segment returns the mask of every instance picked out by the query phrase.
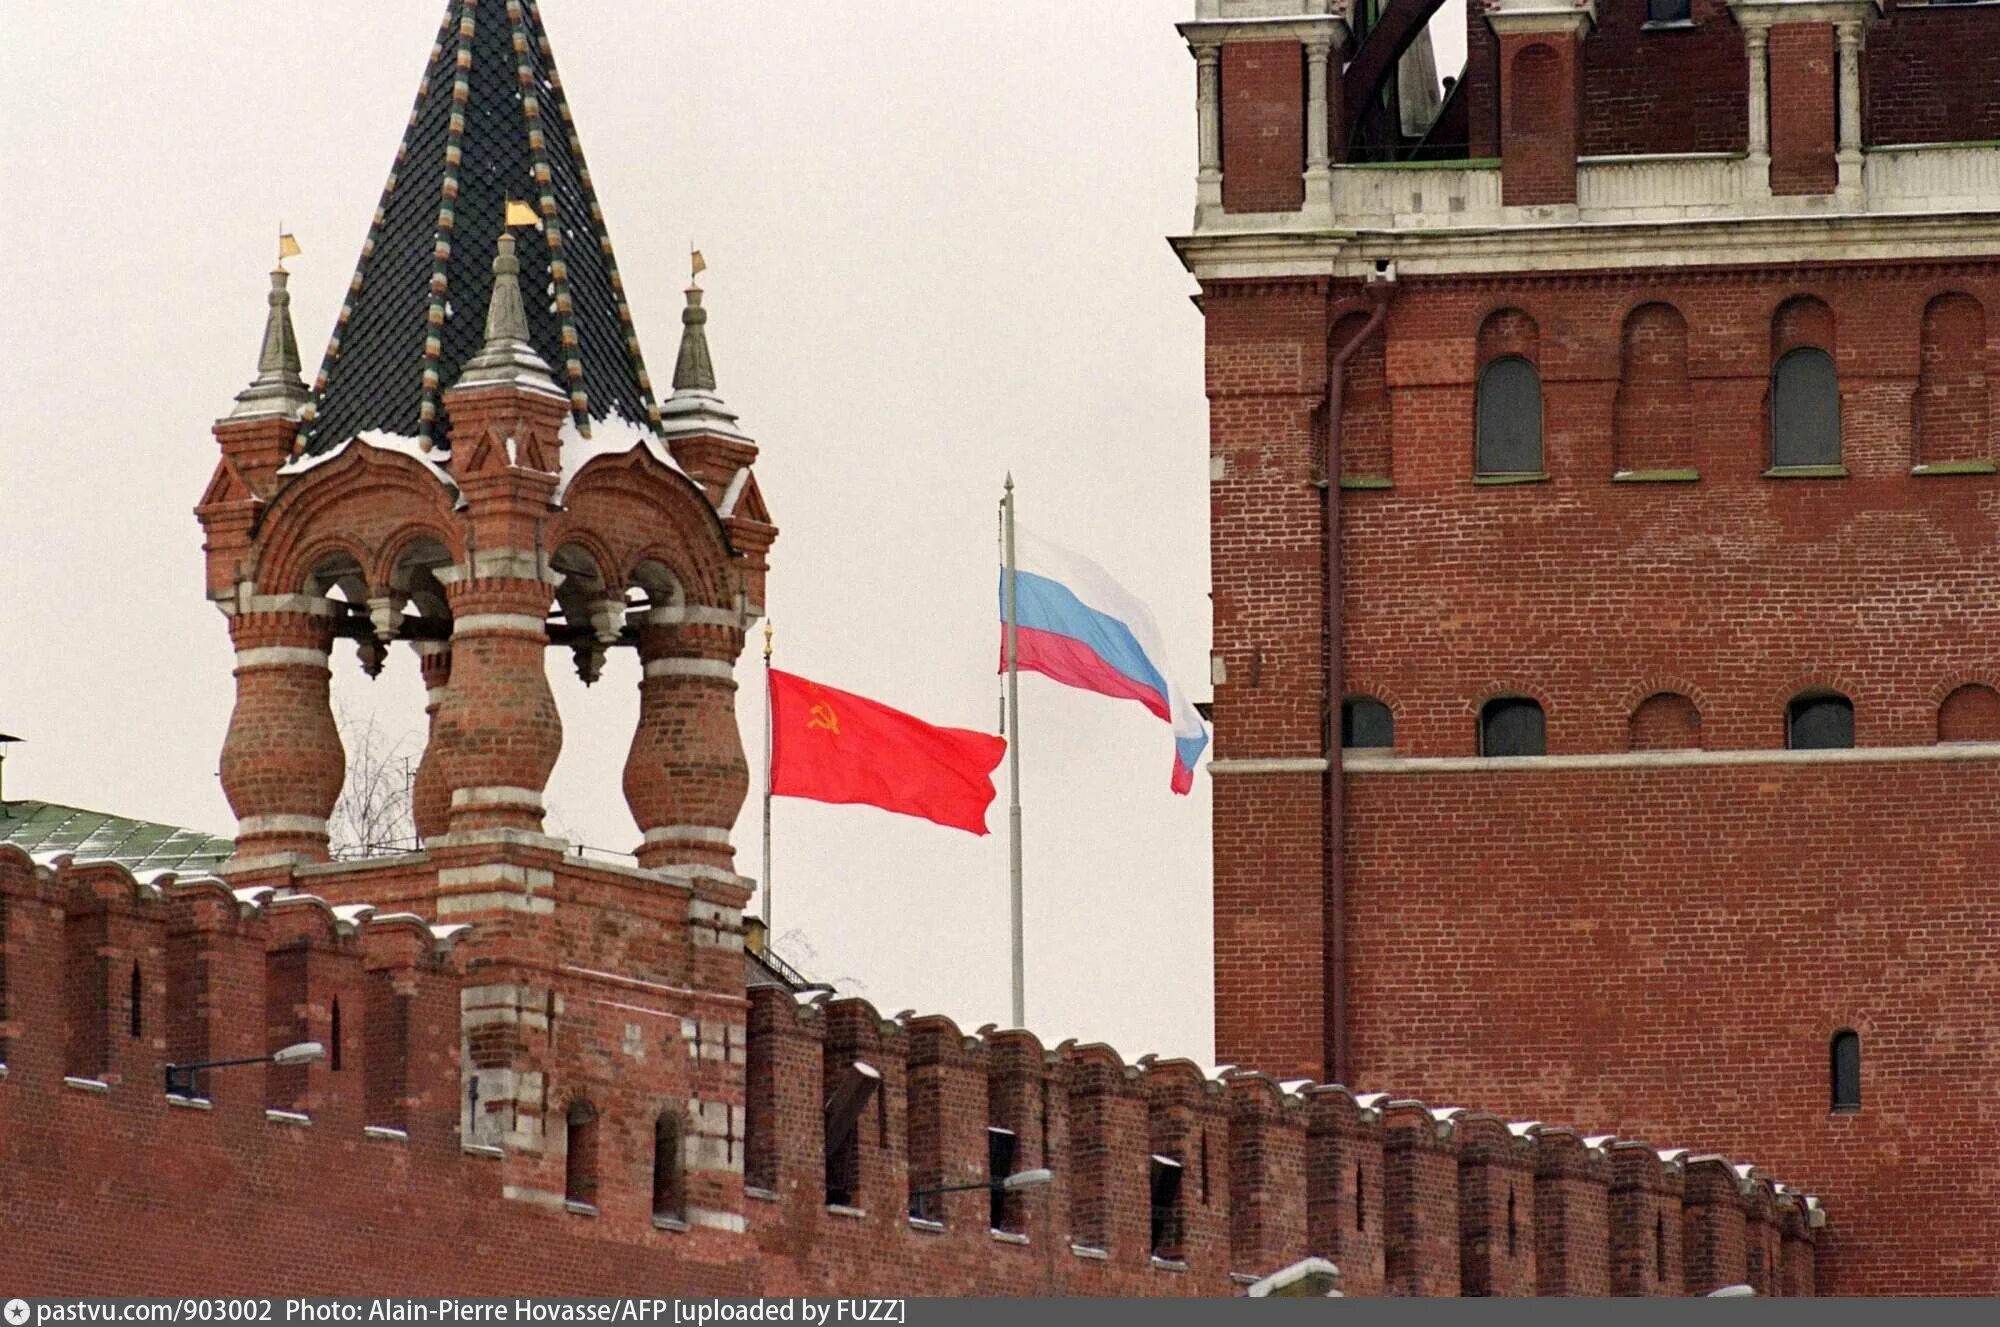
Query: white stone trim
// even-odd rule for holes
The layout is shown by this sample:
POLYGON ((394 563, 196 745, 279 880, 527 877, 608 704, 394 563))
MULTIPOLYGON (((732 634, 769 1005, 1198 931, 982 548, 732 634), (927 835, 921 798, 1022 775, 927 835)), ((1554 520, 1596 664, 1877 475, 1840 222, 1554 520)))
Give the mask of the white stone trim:
POLYGON ((660 626, 683 625, 703 625, 733 628, 743 626, 741 613, 737 610, 701 605, 666 605, 633 615, 645 625, 660 626))
POLYGON ((216 874, 225 877, 232 874, 256 872, 276 868, 310 864, 306 855, 296 852, 282 852, 250 858, 232 856, 216 869, 216 874))
POLYGON ((503 547, 477 549, 472 560, 472 576, 474 580, 489 579, 513 579, 545 582, 553 586, 561 582, 562 577, 532 550, 503 547))
POLYGON ((328 834, 328 822, 323 818, 308 815, 273 814, 241 817, 238 821, 238 836, 285 834, 310 835, 325 839, 328 834))
POLYGON ((1573 34, 1580 37, 1596 27, 1596 0, 1489 0, 1489 7, 1485 16, 1490 27, 1498 34, 1573 34))
POLYGON ((530 614, 480 613, 459 617, 454 621, 453 638, 484 634, 529 634, 546 638, 546 627, 544 619, 530 614))
POLYGON ((1767 29, 1778 24, 1810 23, 1819 24, 1860 23, 1872 12, 1881 13, 1881 0, 1727 0, 1728 7, 1739 25, 1746 29, 1767 29))
POLYGON ((668 879, 685 882, 697 879, 705 879, 734 885, 745 888, 754 888, 757 882, 753 879, 721 868, 703 864, 686 864, 658 868, 659 874, 668 879))
POLYGON ((704 843, 725 846, 729 846, 731 833, 730 829, 707 826, 675 825, 650 829, 645 832, 643 841, 648 844, 664 842, 681 842, 704 843))
POLYGON ((240 670, 281 667, 308 667, 330 672, 330 660, 326 651, 307 646, 263 646, 240 650, 235 653, 236 668, 240 670))
POLYGON ((1273 41, 1294 40, 1303 43, 1322 42, 1337 47, 1345 42, 1349 29, 1348 21, 1342 16, 1328 13, 1303 14, 1295 13, 1263 16, 1200 18, 1175 25, 1190 47, 1197 48, 1243 41, 1273 41))
POLYGON ((2000 742, 1964 742, 1920 746, 1876 747, 1799 751, 1780 749, 1650 751, 1572 754, 1535 757, 1411 757, 1348 753, 1342 763, 1346 772, 1354 774, 1400 774, 1563 771, 1789 765, 1838 765, 1888 763, 1931 763, 2000 760, 2000 742))
POLYGON ((643 673, 646 678, 679 676, 684 677, 701 677, 735 681, 734 665, 728 661, 700 658, 665 657, 645 661, 643 673))
POLYGON ((237 614, 286 613, 328 617, 335 616, 334 602, 323 596, 303 594, 281 595, 257 595, 253 584, 245 583, 238 591, 235 598, 235 610, 237 614))
MULTIPOLYGON (((571 844, 566 840, 538 832, 509 827, 496 827, 487 829, 452 832, 425 840, 425 850, 478 846, 513 846, 542 850, 561 855, 570 853, 571 844)), ((596 870, 621 870, 615 864, 593 861, 589 865, 596 870)))
POLYGON ((471 884, 513 884, 526 891, 553 886, 554 871, 507 863, 486 863, 472 866, 442 868, 437 875, 440 888, 471 884))
POLYGON ((1253 758, 1211 759, 1207 765, 1211 775, 1323 773, 1329 766, 1325 757, 1293 757, 1289 758, 1253 758))
POLYGON ((738 1234, 745 1233, 748 1227, 745 1217, 739 1214, 689 1206, 686 1210, 686 1223, 690 1226, 699 1226, 738 1234))
POLYGON ((539 814, 543 809, 542 795, 538 790, 508 786, 456 788, 452 793, 450 804, 451 809, 504 807, 531 810, 539 814))
POLYGON ((486 911, 510 911, 536 915, 551 915, 555 909, 554 900, 546 896, 507 892, 484 893, 440 896, 436 910, 439 917, 486 911))

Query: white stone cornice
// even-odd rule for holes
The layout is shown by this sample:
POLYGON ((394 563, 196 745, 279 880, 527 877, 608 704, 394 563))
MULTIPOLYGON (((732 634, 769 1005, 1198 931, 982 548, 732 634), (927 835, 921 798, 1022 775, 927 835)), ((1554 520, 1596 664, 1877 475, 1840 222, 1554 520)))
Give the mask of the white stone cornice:
POLYGON ((1485 16, 1489 26, 1498 34, 1573 34, 1581 36, 1596 26, 1596 0, 1489 0, 1485 16))
POLYGON ((1337 47, 1346 41, 1349 30, 1348 20, 1340 14, 1302 14, 1257 18, 1199 20, 1181 23, 1176 28, 1195 52, 1231 43, 1253 41, 1293 41, 1337 47))
POLYGON ((1864 21, 1870 14, 1882 12, 1881 0, 1726 0, 1739 25, 1745 29, 1766 29, 1779 24, 1808 23, 1855 24, 1864 21))
POLYGON ((1197 20, 1241 19, 1264 20, 1333 15, 1345 18, 1351 11, 1353 0, 1196 0, 1197 20))
POLYGON ((1904 262, 1931 259, 2000 260, 2000 198, 1991 206, 1946 214, 1831 213, 1810 217, 1715 218, 1622 224, 1560 223, 1440 230, 1270 231, 1177 238, 1173 243, 1183 262, 1199 280, 1311 277, 1373 278, 1380 262, 1394 263, 1401 276, 1577 271, 1684 266, 1765 266, 1828 262, 1904 262))

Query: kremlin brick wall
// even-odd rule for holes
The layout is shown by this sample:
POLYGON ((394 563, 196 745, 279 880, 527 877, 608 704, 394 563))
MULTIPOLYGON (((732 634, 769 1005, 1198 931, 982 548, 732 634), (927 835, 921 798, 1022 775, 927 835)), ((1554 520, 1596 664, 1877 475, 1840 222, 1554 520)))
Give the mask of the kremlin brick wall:
MULTIPOLYGON (((547 1053, 590 1086, 597 1112, 583 1133, 555 1122, 578 1082, 543 1081, 545 1127, 517 1116, 496 1144, 466 1111, 495 1001, 481 984, 503 945, 519 957, 524 935, 497 937, 350 904, 162 876, 142 883, 114 864, 37 863, 0 847, 6 1067, 0 1078, 0 1218, 10 1233, 0 1271, 23 1294, 459 1294, 1227 1294, 1312 1252, 1337 1261, 1348 1294, 1682 1294, 1746 1281, 1767 1294, 1813 1294, 1822 1208, 1743 1165, 1471 1112, 1244 1073, 1215 1079, 1195 1066, 989 1029, 968 1037, 944 1018, 883 1018, 868 1004, 763 987, 702 996, 714 1019, 671 1016, 693 991, 626 977, 618 1000, 604 998, 604 972, 556 966, 584 977, 545 999, 547 1053), (986 1180, 989 1126, 1015 1133, 1014 1170, 1048 1166, 1055 1181, 993 1201, 984 1190, 939 1195, 913 1215, 912 1190, 986 1180), (329 1046, 318 1064, 208 1070, 192 1101, 162 1091, 165 1062, 260 1055, 305 1037, 329 1046), (823 1104, 856 1061, 878 1076, 851 1140, 829 1154, 823 1104), (668 1189, 662 1190, 653 1119, 663 1100, 645 1082, 699 1098, 668 1189), (1178 1159, 1185 1175, 1171 1204, 1156 1210, 1149 1172, 1156 1154, 1178 1159)), ((377 884, 390 896, 428 874, 418 858, 313 870, 329 897, 377 884)), ((611 873, 576 864, 556 896, 616 886, 611 873)))

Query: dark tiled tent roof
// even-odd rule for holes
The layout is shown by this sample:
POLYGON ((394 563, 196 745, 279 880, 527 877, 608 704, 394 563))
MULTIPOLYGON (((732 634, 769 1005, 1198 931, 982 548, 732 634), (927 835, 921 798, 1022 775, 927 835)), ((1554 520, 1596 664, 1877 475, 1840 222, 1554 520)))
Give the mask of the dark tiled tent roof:
POLYGON ((231 856, 232 840, 196 831, 32 800, 0 801, 0 841, 35 855, 69 853, 79 861, 112 860, 135 872, 168 870, 185 873, 210 871, 231 856))
POLYGON ((613 414, 658 429, 659 419, 608 237, 535 0, 450 0, 420 90, 314 388, 305 434, 308 452, 322 453, 369 429, 444 441, 444 393, 481 346, 492 282, 491 265, 509 199, 526 202, 540 218, 539 236, 525 226, 516 229, 531 343, 567 391, 578 427, 613 414))

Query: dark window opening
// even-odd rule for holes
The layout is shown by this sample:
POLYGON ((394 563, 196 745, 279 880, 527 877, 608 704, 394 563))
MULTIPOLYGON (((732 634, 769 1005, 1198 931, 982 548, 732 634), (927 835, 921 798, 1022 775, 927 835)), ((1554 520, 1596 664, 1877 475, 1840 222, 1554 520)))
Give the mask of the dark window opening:
POLYGON ((1020 1225, 1017 1212, 1011 1209, 1019 1195, 1007 1193, 998 1183, 1014 1172, 1019 1140, 1012 1130, 990 1125, 987 1132, 988 1179, 995 1182, 990 1189, 990 1229, 1000 1231, 1018 1231, 1020 1225))
POLYGON ((1207 1206, 1210 1202, 1209 1165, 1209 1138, 1205 1128, 1201 1134, 1199 1160, 1200 1165, 1199 1178, 1200 1187, 1199 1196, 1202 1205, 1207 1206))
POLYGON ((140 1039, 143 1034, 142 993, 142 977, 139 965, 135 962, 131 970, 128 995, 129 1011, 129 1034, 132 1039, 140 1039))
POLYGON ((1802 347, 1787 352, 1778 362, 1773 375, 1771 425, 1771 464, 1776 467, 1824 466, 1841 464, 1841 410, 1836 369, 1829 353, 1815 347, 1802 347))
POLYGON ((329 1071, 339 1072, 343 1066, 343 1039, 342 1018, 340 1004, 337 998, 331 1002, 330 1015, 328 1057, 329 1071))
POLYGON ((1507 1200, 1507 1252, 1510 1257, 1517 1255, 1518 1228, 1517 1223, 1517 1203, 1515 1191, 1510 1187, 1507 1200))
POLYGON ((1153 1257, 1165 1260, 1175 1260, 1181 1257, 1182 1234, 1179 1204, 1182 1182, 1182 1164, 1175 1159, 1156 1154, 1150 1158, 1151 1253, 1153 1257))
POLYGON ((1488 701, 1480 713, 1480 755, 1488 757, 1521 756, 1541 756, 1546 754, 1545 716, 1539 703, 1529 698, 1503 697, 1488 701))
POLYGON ((1521 356, 1506 356, 1489 363, 1479 377, 1477 392, 1477 420, 1476 469, 1480 475, 1535 474, 1543 470, 1542 431, 1542 392, 1537 367, 1521 356))
POLYGON ((1655 1229, 1655 1263, 1654 1274, 1656 1282, 1664 1279, 1667 1271, 1666 1264, 1667 1254, 1664 1215, 1656 1212, 1655 1229))
POLYGON ((1354 1213, 1356 1232, 1364 1231, 1366 1227, 1366 1219, 1364 1173, 1363 1167, 1357 1163, 1355 1170, 1354 1213))
POLYGON ((1342 747, 1349 749, 1376 749, 1393 747, 1393 714, 1385 703, 1371 696, 1353 696, 1344 701, 1342 708, 1342 747))
POLYGON ((597 1193, 598 1113, 590 1103, 580 1100, 572 1103, 566 1113, 565 1176, 565 1200, 572 1203, 595 1206, 597 1193))
POLYGON ((1691 21, 1691 0, 1648 0, 1647 20, 1650 24, 1686 23, 1691 21))
POLYGON ((861 1166, 859 1121, 880 1087, 880 1074, 872 1065, 856 1060, 837 1070, 823 1109, 825 1132, 825 1202, 831 1206, 855 1207, 860 1196, 861 1166))
POLYGON ((1855 745, 1853 704, 1846 697, 1835 694, 1799 696, 1788 705, 1787 746, 1794 750, 1848 749, 1855 745))
POLYGON ((1860 1047, 1858 1033, 1844 1029, 1834 1035, 1830 1048, 1831 1070, 1831 1109, 1837 1112, 1857 1112, 1861 1106, 1860 1047))
POLYGON ((652 1187, 653 1214, 655 1218, 673 1221, 685 1221, 685 1209, 682 1131, 680 1121, 671 1109, 658 1116, 655 1130, 652 1187))

